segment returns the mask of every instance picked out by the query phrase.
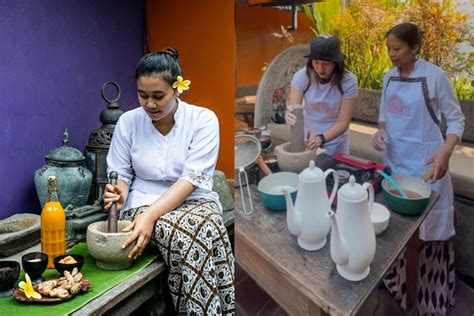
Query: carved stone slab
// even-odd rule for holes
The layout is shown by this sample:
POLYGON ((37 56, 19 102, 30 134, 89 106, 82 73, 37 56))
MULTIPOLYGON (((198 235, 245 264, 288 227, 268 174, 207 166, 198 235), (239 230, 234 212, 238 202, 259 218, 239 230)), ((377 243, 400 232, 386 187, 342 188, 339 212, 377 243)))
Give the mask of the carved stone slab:
POLYGON ((13 254, 37 244, 40 240, 40 215, 25 213, 19 213, 0 221, 0 256, 3 257, 13 254))
POLYGON ((284 50, 278 55, 273 60, 268 67, 261 80, 257 91, 256 98, 254 121, 254 127, 258 128, 271 122, 272 115, 277 111, 282 112, 286 109, 286 105, 290 89, 291 83, 294 73, 305 65, 306 61, 305 55, 309 52, 308 45, 299 44, 288 48, 284 50))

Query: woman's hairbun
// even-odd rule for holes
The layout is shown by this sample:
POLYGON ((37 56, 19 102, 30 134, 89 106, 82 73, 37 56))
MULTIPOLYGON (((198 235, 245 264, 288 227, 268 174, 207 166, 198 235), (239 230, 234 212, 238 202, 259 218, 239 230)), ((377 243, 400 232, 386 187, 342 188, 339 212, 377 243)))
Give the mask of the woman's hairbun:
POLYGON ((172 47, 168 47, 164 49, 160 52, 167 54, 171 56, 177 60, 179 56, 178 50, 176 48, 172 47))

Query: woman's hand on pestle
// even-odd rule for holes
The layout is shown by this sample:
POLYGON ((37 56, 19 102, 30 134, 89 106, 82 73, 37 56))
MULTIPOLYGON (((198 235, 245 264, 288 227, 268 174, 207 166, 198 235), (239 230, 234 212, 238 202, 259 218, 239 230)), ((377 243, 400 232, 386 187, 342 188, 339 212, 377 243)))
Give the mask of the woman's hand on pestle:
POLYGON ((321 146, 321 139, 318 137, 312 134, 313 133, 309 130, 307 133, 307 146, 306 144, 307 149, 312 150, 313 150, 321 146))
POLYGON ((124 204, 124 199, 121 190, 117 184, 115 187, 110 184, 106 184, 105 189, 105 191, 103 195, 104 205, 105 210, 109 210, 114 202, 116 202, 117 210, 118 211, 119 211, 123 208, 124 204))
POLYGON ((155 224, 155 222, 150 213, 147 213, 146 211, 141 214, 135 218, 136 219, 121 231, 126 232, 133 231, 132 235, 126 240, 122 246, 122 250, 123 249, 127 248, 134 240, 138 240, 135 246, 129 253, 128 257, 135 259, 142 254, 148 243, 151 238, 155 224))
POLYGON ((292 113, 293 109, 291 106, 288 106, 285 112, 285 121, 287 125, 293 126, 296 122, 296 116, 292 113))

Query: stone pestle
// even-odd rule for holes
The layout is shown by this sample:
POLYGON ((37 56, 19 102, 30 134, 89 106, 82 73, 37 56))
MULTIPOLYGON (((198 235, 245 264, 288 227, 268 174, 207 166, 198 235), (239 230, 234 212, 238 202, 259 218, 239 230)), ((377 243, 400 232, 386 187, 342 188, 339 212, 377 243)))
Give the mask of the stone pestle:
MULTIPOLYGON (((114 202, 111 207, 109 214, 107 225, 107 232, 110 233, 117 233, 118 229, 118 215, 116 202, 114 202)), ((116 184, 117 185, 118 174, 114 171, 111 171, 109 175, 109 182, 114 188, 116 184)))
MULTIPOLYGON (((117 204, 114 202, 109 212, 109 216, 107 221, 102 221, 93 223, 88 226, 86 238, 88 250, 91 256, 96 260, 96 264, 99 268, 107 270, 121 270, 129 268, 132 265, 133 259, 128 257, 129 253, 136 246, 136 238, 124 250, 122 247, 125 242, 131 238, 134 230, 122 231, 131 224, 131 221, 123 220, 118 220, 117 204)), ((109 183, 114 186, 117 184, 118 173, 112 171, 109 176, 109 183)))
POLYGON ((290 152, 301 152, 305 151, 304 130, 303 107, 302 105, 297 104, 295 105, 290 105, 293 109, 292 113, 296 116, 296 120, 295 124, 291 127, 290 152))

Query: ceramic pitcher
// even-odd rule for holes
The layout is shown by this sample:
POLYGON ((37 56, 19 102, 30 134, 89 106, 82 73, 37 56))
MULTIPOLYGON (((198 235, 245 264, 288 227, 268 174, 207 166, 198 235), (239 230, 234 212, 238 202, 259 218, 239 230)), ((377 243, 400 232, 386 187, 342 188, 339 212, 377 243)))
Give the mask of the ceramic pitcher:
POLYGON ((316 167, 314 161, 311 160, 308 168, 304 169, 299 175, 298 184, 298 192, 295 204, 293 204, 289 191, 283 190, 286 199, 287 209, 287 223, 289 231, 298 237, 297 240, 299 246, 304 249, 312 251, 320 249, 325 245, 330 228, 330 221, 325 215, 330 208, 336 193, 338 185, 338 176, 336 171, 329 169, 324 172, 320 169, 316 167), (326 178, 329 174, 333 175, 335 184, 330 197, 328 198, 326 183, 326 178))
POLYGON ((338 204, 336 214, 330 210, 327 215, 331 222, 330 252, 333 260, 336 264, 336 268, 339 274, 344 278, 351 281, 358 281, 364 279, 370 273, 370 266, 375 254, 376 243, 374 229, 370 217, 370 209, 372 208, 374 197, 374 191, 372 185, 368 183, 361 185, 355 182, 355 178, 351 175, 348 182, 340 188, 337 194, 338 198, 337 203, 338 204))

